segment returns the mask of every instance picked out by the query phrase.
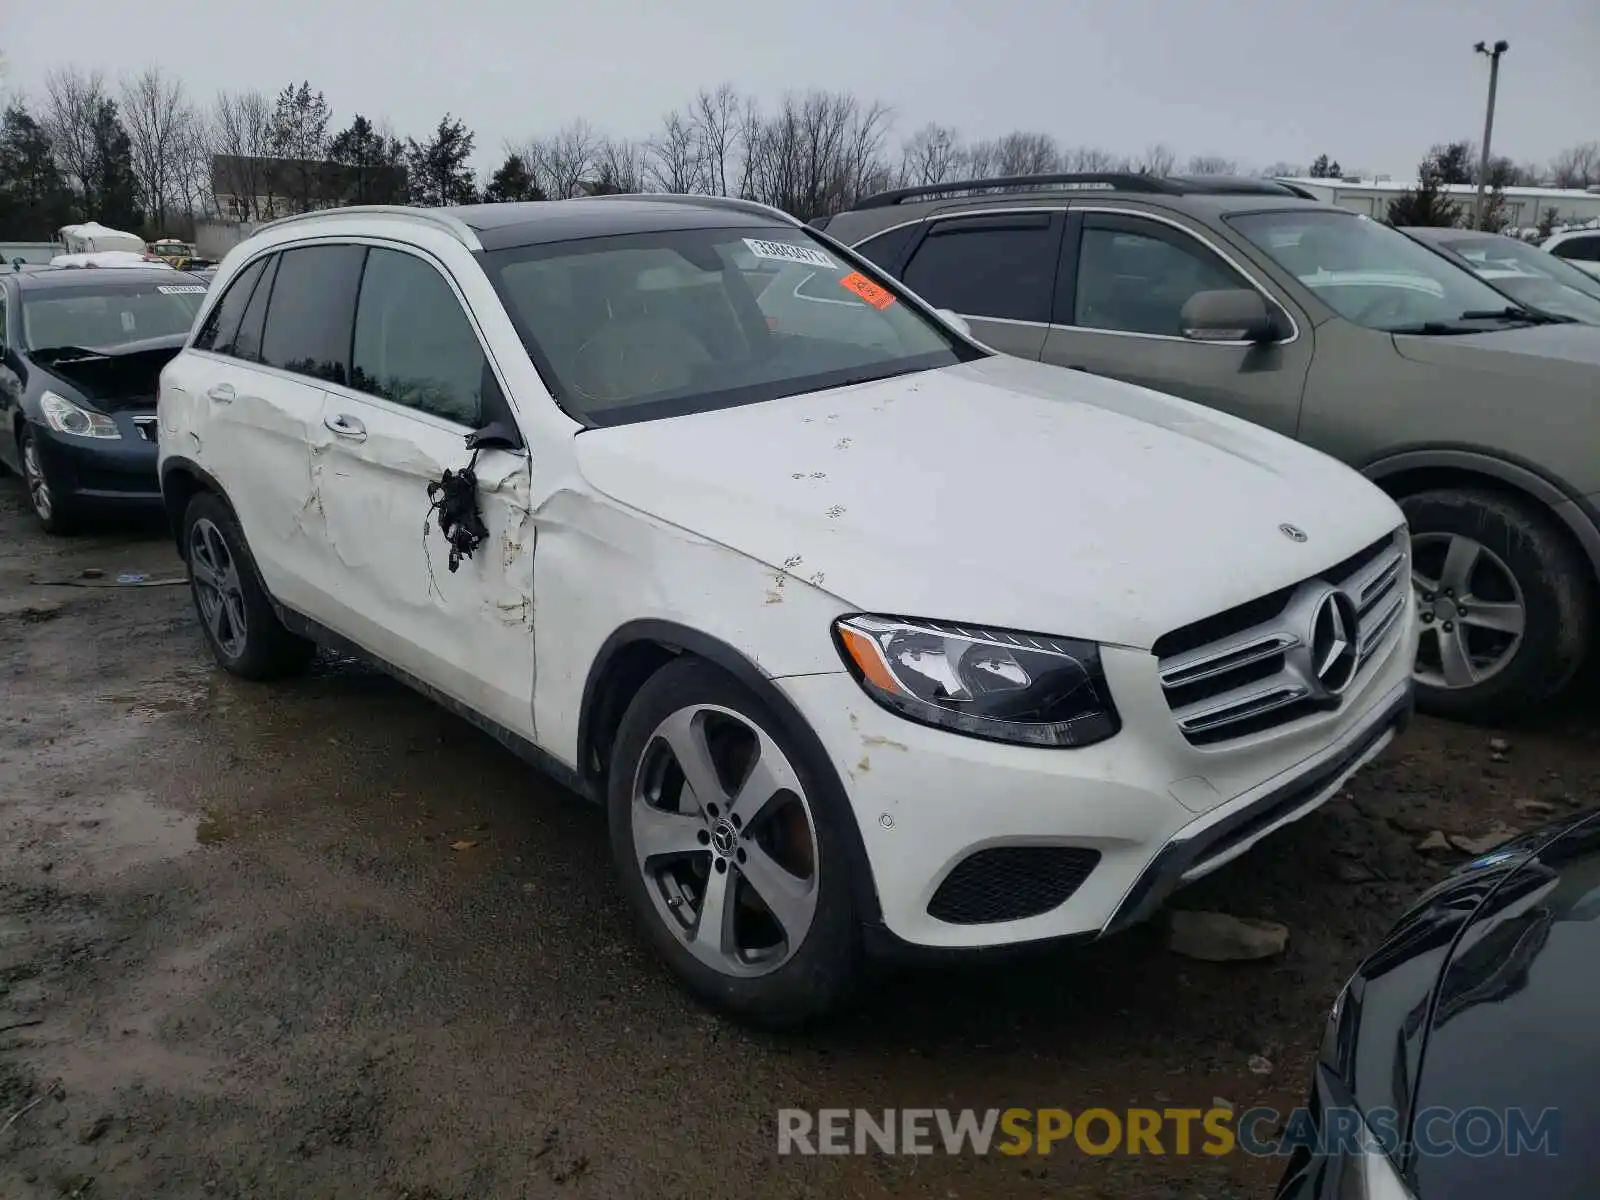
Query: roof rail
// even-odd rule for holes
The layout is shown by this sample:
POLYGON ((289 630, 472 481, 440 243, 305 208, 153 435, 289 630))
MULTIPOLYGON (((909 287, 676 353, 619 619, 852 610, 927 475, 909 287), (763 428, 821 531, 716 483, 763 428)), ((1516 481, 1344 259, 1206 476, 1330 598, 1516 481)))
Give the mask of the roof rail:
POLYGON ((698 207, 721 208, 776 218, 786 223, 797 225, 804 224, 786 211, 758 202, 735 197, 672 193, 609 193, 598 196, 577 197, 573 199, 606 200, 641 200, 681 204, 698 207))
POLYGON ((373 204, 316 210, 273 220, 258 227, 256 233, 277 228, 293 223, 349 216, 379 216, 404 219, 426 224, 444 231, 470 250, 477 251, 483 249, 478 236, 465 222, 445 211, 401 205, 373 204))
POLYGON ((988 191, 1017 190, 1048 190, 1059 187, 1092 187, 1132 192, 1170 194, 1180 192, 1181 188, 1160 177, 1124 172, 1101 173, 1040 174, 976 179, 894 189, 874 194, 859 201, 853 206, 856 210, 894 206, 914 199, 988 191))

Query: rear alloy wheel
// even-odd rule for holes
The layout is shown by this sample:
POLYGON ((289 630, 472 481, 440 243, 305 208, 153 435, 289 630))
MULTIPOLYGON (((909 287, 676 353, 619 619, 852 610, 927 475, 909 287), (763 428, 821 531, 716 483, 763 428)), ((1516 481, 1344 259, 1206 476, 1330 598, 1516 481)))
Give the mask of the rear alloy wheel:
POLYGON ((624 717, 612 758, 609 804, 614 861, 636 915, 655 947, 698 997, 745 1019, 771 1026, 794 1025, 835 1008, 857 976, 859 940, 837 820, 848 818, 793 747, 785 744, 766 706, 730 677, 700 661, 672 663, 645 684, 624 717))
POLYGON ((1440 490, 1403 498, 1402 505, 1411 528, 1412 579, 1418 605, 1420 636, 1414 675, 1420 707, 1439 715, 1488 722, 1506 720, 1556 695, 1570 680, 1587 654, 1592 616, 1586 566, 1545 514, 1528 503, 1492 492, 1440 490))
POLYGON ((22 429, 18 441, 24 481, 27 490, 30 507, 45 531, 50 534, 65 535, 72 532, 73 524, 69 513, 53 485, 38 450, 37 441, 27 429, 22 429))
POLYGON ((204 491, 191 499, 184 519, 183 544, 195 604, 207 642, 220 665, 232 673, 250 679, 272 679, 303 671, 316 650, 313 644, 285 629, 272 607, 232 513, 219 497, 204 491))

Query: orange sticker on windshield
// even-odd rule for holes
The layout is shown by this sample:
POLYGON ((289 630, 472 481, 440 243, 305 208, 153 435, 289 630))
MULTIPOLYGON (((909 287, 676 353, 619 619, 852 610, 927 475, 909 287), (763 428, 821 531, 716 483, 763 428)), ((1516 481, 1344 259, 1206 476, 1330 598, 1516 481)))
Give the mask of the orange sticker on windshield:
POLYGON ((840 285, 855 294, 868 304, 876 309, 882 310, 895 303, 896 297, 886 289, 874 283, 858 272, 852 272, 839 280, 840 285))

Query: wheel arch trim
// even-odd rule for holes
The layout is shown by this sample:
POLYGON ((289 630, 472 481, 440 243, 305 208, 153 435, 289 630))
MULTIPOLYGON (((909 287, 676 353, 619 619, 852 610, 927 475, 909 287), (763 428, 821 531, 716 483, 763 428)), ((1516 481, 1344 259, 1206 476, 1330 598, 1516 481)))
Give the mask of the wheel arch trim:
POLYGON ((592 661, 582 694, 577 744, 578 768, 587 790, 603 798, 602 779, 592 766, 602 685, 616 656, 630 647, 649 642, 679 657, 688 653, 723 670, 752 692, 770 709, 786 736, 794 740, 822 776, 822 783, 842 806, 843 830, 858 918, 864 924, 875 925, 881 921, 881 907, 856 812, 833 761, 822 742, 795 704, 754 660, 719 638, 674 622, 657 619, 639 619, 620 626, 606 639, 592 661))
POLYGON ((1408 472, 1441 469, 1462 471, 1482 476, 1514 489, 1543 505, 1573 537, 1587 560, 1595 578, 1600 581, 1600 516, 1584 496, 1529 463, 1504 455, 1464 446, 1435 446, 1408 449, 1391 454, 1367 464, 1361 471, 1367 478, 1378 484, 1408 472))

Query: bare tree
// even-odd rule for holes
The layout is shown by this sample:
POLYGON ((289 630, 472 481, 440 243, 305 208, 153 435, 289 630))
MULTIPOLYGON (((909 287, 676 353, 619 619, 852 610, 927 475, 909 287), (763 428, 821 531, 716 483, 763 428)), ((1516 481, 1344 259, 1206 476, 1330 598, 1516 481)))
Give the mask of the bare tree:
POLYGON ((1060 160, 1060 153, 1053 137, 1045 133, 1017 131, 1001 137, 996 148, 996 170, 1000 176, 1012 176, 1042 174, 1056 170, 1060 160))
POLYGON ((1147 148, 1142 156, 1132 164, 1137 173, 1160 177, 1172 174, 1176 164, 1176 154, 1171 148, 1160 142, 1147 148))
POLYGON ((629 139, 603 138, 594 156, 598 188, 616 194, 635 194, 644 191, 644 148, 638 143, 629 139))
POLYGON ((742 132, 748 125, 746 118, 753 105, 744 103, 730 84, 722 84, 714 91, 700 90, 692 103, 690 111, 696 137, 702 152, 704 168, 703 189, 712 194, 729 195, 729 180, 734 167, 733 160, 739 148, 742 132))
POLYGON ((1077 147, 1062 151, 1059 164, 1064 171, 1078 173, 1116 173, 1130 171, 1130 164, 1127 158, 1097 147, 1077 147))
POLYGON ((60 169, 79 196, 85 196, 92 190, 98 169, 100 154, 96 136, 96 121, 103 102, 108 99, 104 77, 99 71, 86 72, 75 66, 49 72, 46 78, 46 92, 41 123, 50 139, 60 169))
POLYGON ((1600 182, 1600 142, 1589 142, 1572 147, 1559 154, 1551 163, 1550 174, 1554 186, 1564 188, 1586 188, 1600 182))
POLYGON ((186 167, 182 160, 196 115, 185 96, 181 81, 164 77, 159 67, 152 66, 122 82, 122 116, 129 136, 141 204, 149 220, 159 225, 175 204, 178 177, 186 167))
POLYGON ((272 106, 264 94, 255 89, 233 93, 219 93, 211 119, 208 140, 212 160, 209 170, 213 204, 222 215, 248 220, 258 220, 274 210, 273 197, 265 194, 271 187, 266 159, 270 152, 272 106), (233 197, 232 211, 223 203, 222 196, 233 197))
POLYGON ((661 130, 648 141, 645 152, 644 173, 648 186, 655 191, 677 194, 699 193, 705 190, 707 158, 699 129, 694 118, 675 110, 664 116, 661 130))
POLYGON ((1217 155, 1195 155, 1188 159, 1186 172, 1191 175, 1233 176, 1240 174, 1240 166, 1237 160, 1217 155))
POLYGON ((1308 168, 1303 164, 1297 164, 1284 161, 1280 161, 1269 164, 1258 173, 1259 177, 1267 179, 1280 178, 1299 178, 1307 176, 1308 168))
POLYGON ((802 96, 788 95, 775 115, 765 118, 753 109, 747 116, 745 140, 746 194, 805 219, 838 211, 862 196, 888 185, 890 174, 882 154, 891 111, 881 103, 863 104, 848 93, 811 92, 802 96))
POLYGON ((964 167, 963 174, 974 179, 993 177, 998 174, 997 165, 999 158, 999 143, 994 140, 982 140, 969 145, 964 152, 964 167))
POLYGON ((582 192, 580 185, 598 170, 598 157, 604 141, 585 120, 578 119, 552 135, 532 139, 524 145, 515 149, 523 158, 542 191, 551 200, 574 197, 582 192))
POLYGON ((898 181, 901 186, 922 186, 946 183, 959 179, 965 171, 965 156, 957 131, 950 127, 929 123, 917 130, 902 146, 898 181))

